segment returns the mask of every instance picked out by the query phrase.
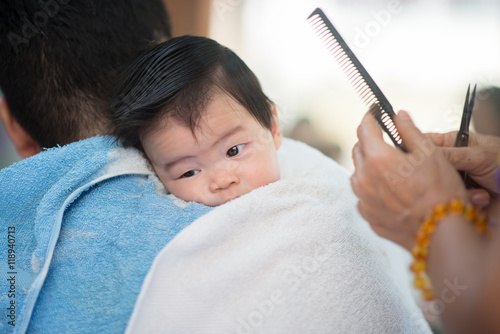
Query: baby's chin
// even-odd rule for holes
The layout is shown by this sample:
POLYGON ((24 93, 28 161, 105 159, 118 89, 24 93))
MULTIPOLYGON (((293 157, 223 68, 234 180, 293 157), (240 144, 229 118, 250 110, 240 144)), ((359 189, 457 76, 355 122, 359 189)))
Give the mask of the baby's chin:
POLYGON ((237 198, 238 198, 244 194, 236 196, 227 198, 228 199, 224 199, 213 201, 209 201, 203 202, 205 203, 200 202, 198 202, 207 206, 214 207, 222 205, 227 203, 237 198))
POLYGON ((274 181, 267 183, 243 193, 236 196, 232 196, 224 199, 218 199, 214 201, 208 201, 204 203, 198 202, 200 203, 208 206, 213 207, 225 204, 231 201, 247 194, 259 188, 266 186, 279 180, 279 178, 274 181))
POLYGON ((197 198, 186 201, 194 202, 205 205, 210 207, 214 207, 222 205, 227 203, 248 193, 252 191, 251 190, 237 195, 234 195, 218 196, 215 198, 203 199, 197 198))

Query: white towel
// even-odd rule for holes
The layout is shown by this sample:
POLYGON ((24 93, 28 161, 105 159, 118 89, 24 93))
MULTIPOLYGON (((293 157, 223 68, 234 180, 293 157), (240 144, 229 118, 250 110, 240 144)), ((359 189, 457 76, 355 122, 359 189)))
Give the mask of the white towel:
POLYGON ((430 333, 430 329, 411 296, 402 262, 402 249, 377 237, 357 213, 347 171, 317 151, 299 142, 286 140, 278 153, 282 170, 282 179, 216 208, 181 231, 157 256, 144 283, 126 333, 387 333, 430 333))

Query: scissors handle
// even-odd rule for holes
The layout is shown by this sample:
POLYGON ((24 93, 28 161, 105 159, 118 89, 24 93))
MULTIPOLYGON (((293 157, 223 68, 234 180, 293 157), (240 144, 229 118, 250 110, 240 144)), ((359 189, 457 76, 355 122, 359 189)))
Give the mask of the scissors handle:
POLYGON ((465 171, 459 171, 459 172, 463 179, 466 187, 466 189, 475 189, 482 188, 481 186, 469 177, 468 178, 468 173, 465 171))
POLYGON ((454 147, 464 147, 468 146, 468 144, 469 134, 461 131, 460 130, 457 134, 454 145, 454 147))

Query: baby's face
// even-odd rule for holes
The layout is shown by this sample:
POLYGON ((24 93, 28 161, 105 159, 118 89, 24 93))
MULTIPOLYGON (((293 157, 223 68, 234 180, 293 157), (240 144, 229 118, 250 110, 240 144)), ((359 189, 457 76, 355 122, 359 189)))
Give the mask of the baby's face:
POLYGON ((145 137, 142 144, 157 174, 169 192, 186 201, 193 201, 210 206, 217 206, 257 188, 279 180, 280 174, 276 151, 280 146, 282 138, 276 115, 273 119, 272 132, 260 125, 246 109, 227 95, 221 93, 215 95, 207 107, 200 121, 200 127, 193 133, 189 128, 172 119, 166 118, 159 125, 158 129, 145 137))

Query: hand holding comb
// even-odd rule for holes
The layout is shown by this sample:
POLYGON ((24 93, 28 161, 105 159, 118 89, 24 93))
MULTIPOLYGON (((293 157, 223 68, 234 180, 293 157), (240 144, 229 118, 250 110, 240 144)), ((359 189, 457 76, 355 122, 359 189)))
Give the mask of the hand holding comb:
POLYGON ((370 111, 374 116, 381 127, 388 135, 396 147, 406 152, 400 135, 393 121, 395 114, 391 105, 382 92, 373 80, 338 32, 320 8, 316 8, 307 19, 326 46, 328 50, 338 63, 360 96, 364 103, 370 107, 370 111))

